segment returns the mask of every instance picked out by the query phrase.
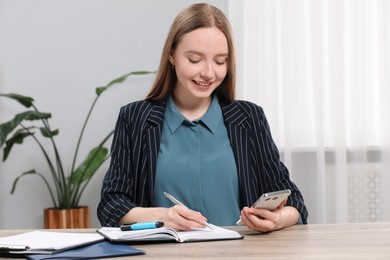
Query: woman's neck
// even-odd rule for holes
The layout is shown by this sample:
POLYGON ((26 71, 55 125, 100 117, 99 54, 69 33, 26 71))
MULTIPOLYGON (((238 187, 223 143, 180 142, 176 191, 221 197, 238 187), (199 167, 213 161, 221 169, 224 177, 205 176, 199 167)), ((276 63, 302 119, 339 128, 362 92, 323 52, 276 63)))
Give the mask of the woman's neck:
POLYGON ((210 105, 212 100, 212 96, 209 97, 204 99, 197 99, 185 97, 179 97, 175 95, 172 96, 172 97, 175 104, 178 109, 184 117, 191 121, 201 118, 207 111, 210 105))

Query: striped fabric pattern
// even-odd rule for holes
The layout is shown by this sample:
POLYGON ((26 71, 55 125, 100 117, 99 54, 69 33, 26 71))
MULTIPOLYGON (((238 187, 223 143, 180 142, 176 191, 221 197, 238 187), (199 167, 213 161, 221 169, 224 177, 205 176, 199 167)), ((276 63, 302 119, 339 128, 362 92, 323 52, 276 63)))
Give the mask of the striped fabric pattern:
MULTIPOLYGON (((117 226, 118 221, 132 208, 138 206, 147 207, 152 205, 154 179, 164 116, 165 102, 153 102, 144 100, 131 103, 121 108, 115 129, 111 150, 111 161, 108 171, 103 180, 101 195, 101 200, 98 206, 97 213, 99 220, 103 226, 117 226)), ((292 192, 286 205, 293 206, 300 212, 303 223, 307 223, 308 213, 301 193, 297 187, 290 179, 288 170, 280 160, 279 152, 272 138, 268 123, 262 108, 253 103, 246 101, 236 101, 232 102, 220 102, 225 123, 235 158, 238 172, 240 199, 241 207, 251 205, 264 193, 289 188, 292 192)))

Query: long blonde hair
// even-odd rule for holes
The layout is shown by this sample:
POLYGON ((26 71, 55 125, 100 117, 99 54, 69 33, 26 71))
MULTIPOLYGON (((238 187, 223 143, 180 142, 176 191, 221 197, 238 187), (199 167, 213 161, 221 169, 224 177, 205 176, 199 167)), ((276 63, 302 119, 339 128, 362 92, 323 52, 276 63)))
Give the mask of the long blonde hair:
POLYGON ((175 70, 171 66, 169 60, 169 56, 176 48, 184 35, 197 29, 202 28, 216 27, 222 31, 226 37, 228 45, 227 74, 224 80, 221 84, 215 91, 219 99, 223 99, 229 101, 233 101, 235 98, 236 76, 236 63, 234 42, 232 30, 230 23, 222 11, 211 5, 204 3, 198 3, 190 6, 180 12, 177 16, 172 24, 164 45, 156 78, 149 93, 146 98, 148 100, 152 100, 157 101, 166 100, 171 93, 176 83, 177 79, 175 70))

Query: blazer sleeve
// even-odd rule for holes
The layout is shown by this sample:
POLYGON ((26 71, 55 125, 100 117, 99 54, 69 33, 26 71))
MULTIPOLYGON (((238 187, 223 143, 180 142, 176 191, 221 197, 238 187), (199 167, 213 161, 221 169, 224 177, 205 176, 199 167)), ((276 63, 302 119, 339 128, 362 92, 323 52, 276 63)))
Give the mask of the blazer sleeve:
POLYGON ((149 169, 146 167, 148 158, 143 150, 145 143, 143 136, 144 129, 150 113, 154 105, 147 101, 138 101, 129 104, 121 108, 115 127, 111 148, 111 160, 109 168, 103 180, 101 194, 101 198, 97 210, 97 215, 100 222, 103 226, 114 226, 118 225, 118 221, 134 207, 139 206, 146 206, 150 202, 149 193, 151 179, 149 169))
POLYGON ((135 207, 133 190, 135 172, 133 170, 133 159, 132 161, 134 150, 133 145, 134 141, 131 134, 135 132, 132 108, 135 104, 130 104, 121 108, 114 131, 113 139, 111 147, 111 159, 109 168, 103 180, 101 192, 101 198, 97 210, 97 215, 102 226, 116 226, 119 221, 131 208, 135 207))
MULTIPOLYGON (((272 137, 270 128, 263 109, 255 104, 247 102, 245 104, 251 127, 251 138, 253 150, 251 153, 254 159, 255 174, 257 174, 261 192, 262 193, 286 189, 290 189, 292 193, 290 195, 286 205, 296 208, 299 212, 303 223, 307 223, 308 212, 302 195, 299 189, 290 178, 289 171, 280 158, 279 151, 272 137)), ((256 194, 260 196, 262 194, 256 194)))

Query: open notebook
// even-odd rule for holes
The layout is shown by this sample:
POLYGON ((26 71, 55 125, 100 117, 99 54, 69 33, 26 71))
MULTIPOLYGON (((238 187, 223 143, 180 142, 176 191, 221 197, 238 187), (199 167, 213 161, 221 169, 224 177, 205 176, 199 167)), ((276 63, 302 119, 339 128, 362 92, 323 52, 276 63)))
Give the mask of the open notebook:
POLYGON ((129 231, 121 231, 120 228, 108 227, 100 228, 97 232, 103 236, 111 241, 116 242, 132 242, 165 241, 188 242, 202 241, 219 240, 239 239, 243 238, 238 232, 219 227, 211 224, 212 229, 208 228, 200 229, 193 229, 189 231, 176 231, 171 228, 161 228, 141 230, 129 231))

